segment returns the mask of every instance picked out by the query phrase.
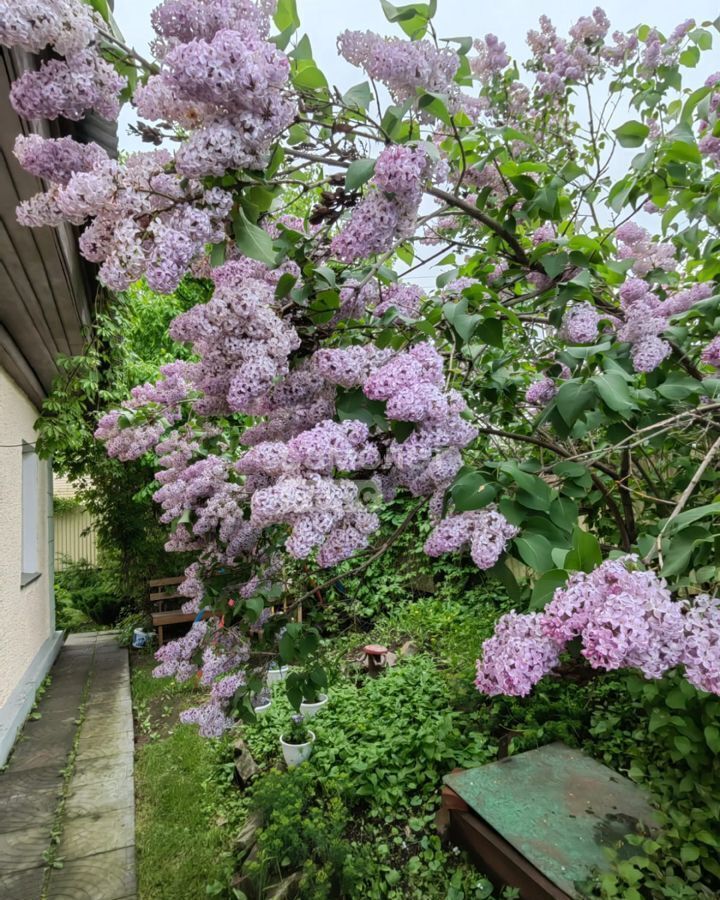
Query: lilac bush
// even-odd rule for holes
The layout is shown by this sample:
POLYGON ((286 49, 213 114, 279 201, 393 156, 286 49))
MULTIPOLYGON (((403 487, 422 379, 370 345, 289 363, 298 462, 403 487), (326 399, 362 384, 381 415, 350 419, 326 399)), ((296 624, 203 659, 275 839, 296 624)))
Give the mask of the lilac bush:
POLYGON ((600 8, 580 17, 563 37, 546 15, 528 35, 530 59, 520 68, 498 36, 438 39, 429 4, 384 9, 406 37, 348 30, 338 37, 338 52, 368 78, 346 91, 329 86, 297 28, 295 5, 282 0, 163 0, 152 13, 154 62, 130 50, 83 0, 0 2, 0 39, 6 46, 48 54, 12 86, 11 102, 20 117, 76 120, 90 112, 113 119, 128 98, 142 121, 137 131, 154 147, 112 159, 98 146, 28 134, 14 148, 22 167, 45 182, 45 190, 21 203, 17 218, 31 228, 71 223, 81 230, 79 247, 107 291, 122 291, 141 278, 156 292, 171 293, 185 278, 202 280, 212 296, 175 318, 170 333, 192 356, 164 365, 155 384, 144 384, 98 422, 97 437, 121 461, 152 456, 158 469, 154 497, 169 528, 167 550, 194 554, 180 589, 187 611, 208 613, 185 637, 159 650, 157 674, 199 679, 211 689, 209 703, 184 715, 207 735, 218 736, 252 700, 273 657, 303 667, 289 688, 294 703, 320 659, 318 631, 292 620, 294 611, 333 585, 349 566, 361 571, 421 515, 433 523, 426 554, 461 553, 539 611, 506 616, 485 646, 476 681, 481 692, 525 695, 578 642, 589 667, 632 668, 653 679, 679 665, 696 688, 718 692, 716 566, 712 551, 718 509, 713 492, 720 402, 716 249, 719 79, 716 74, 699 87, 682 82, 713 41, 708 28, 685 20, 667 37, 649 26, 618 33, 600 8), (409 514, 394 536, 379 535, 381 504, 404 498, 409 514), (438 261, 437 289, 420 289, 413 273, 438 261), (614 152, 633 151, 618 181, 608 171, 614 152), (604 85, 622 101, 596 110, 592 95, 604 85), (611 118, 610 106, 634 110, 629 122, 611 118))

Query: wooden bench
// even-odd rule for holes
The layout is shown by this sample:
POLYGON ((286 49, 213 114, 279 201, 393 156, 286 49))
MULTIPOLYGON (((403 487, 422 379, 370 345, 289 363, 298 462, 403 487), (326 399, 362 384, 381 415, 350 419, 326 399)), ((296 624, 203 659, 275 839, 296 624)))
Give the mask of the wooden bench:
MULTIPOLYGON (((196 617, 196 613, 184 613, 178 607, 179 603, 185 602, 189 599, 177 593, 177 587, 185 578, 181 576, 149 580, 148 584, 150 591, 148 597, 151 608, 152 623, 158 634, 158 643, 160 647, 164 642, 164 626, 186 623, 192 623, 196 617), (166 608, 166 604, 172 604, 172 608, 166 608)), ((206 612, 204 617, 210 614, 206 612)))

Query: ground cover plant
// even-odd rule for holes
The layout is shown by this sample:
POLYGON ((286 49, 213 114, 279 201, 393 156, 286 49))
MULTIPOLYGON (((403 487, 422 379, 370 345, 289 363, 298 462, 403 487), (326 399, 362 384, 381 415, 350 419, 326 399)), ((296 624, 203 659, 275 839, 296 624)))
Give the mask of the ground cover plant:
MULTIPOLYGON (((21 164, 49 185, 17 211, 29 228, 68 222, 84 227, 79 243, 111 297, 143 279, 157 295, 193 290, 195 303, 172 319, 168 335, 185 349, 125 399, 102 393, 118 407, 99 418, 95 434, 107 447, 111 477, 119 477, 118 459, 144 478, 151 470, 168 552, 190 556, 183 587, 188 611, 212 613, 158 652, 157 676, 199 680, 210 696, 183 716, 212 738, 255 716, 251 704, 273 662, 296 667, 284 684, 290 707, 328 686, 342 656, 342 628, 372 629, 403 592, 387 577, 389 562, 437 582, 447 603, 464 599, 477 617, 473 658, 449 660, 461 716, 503 716, 507 749, 522 749, 526 733, 586 741, 591 728, 610 731, 602 753, 659 791, 669 816, 663 839, 639 845, 597 889, 620 896, 697 896, 718 891, 715 770, 720 684, 720 603, 717 598, 720 323, 717 250, 720 74, 698 83, 694 71, 717 37, 718 23, 682 22, 668 35, 649 25, 618 33, 598 7, 560 35, 546 16, 528 35, 528 62, 514 62, 497 36, 443 38, 434 27, 435 3, 382 4, 393 36, 348 31, 338 37, 338 53, 363 72, 354 86, 331 86, 315 61, 292 0, 165 0, 153 11, 153 61, 123 45, 103 0, 3 5, 0 41, 37 52, 50 45, 56 55, 14 82, 10 101, 25 118, 80 118, 89 110, 114 119, 122 102, 133 102, 151 150, 111 161, 98 146, 23 135, 15 148, 21 164), (495 583, 493 633, 466 594, 495 583), (610 724, 627 707, 639 717, 627 747, 610 724), (434 291, 420 289, 412 274, 433 263, 442 268, 434 291), (608 719, 592 721, 608 684, 608 719), (557 723, 537 722, 548 696, 557 723), (573 712, 584 696, 588 704, 578 723, 573 712)), ((434 781, 463 749, 455 742, 453 713, 429 759, 434 781)), ((404 706, 410 755, 426 756, 421 725, 404 706)), ((95 409, 80 392, 84 442, 95 409)), ((315 766, 332 750, 318 741, 315 766)), ((398 668, 409 678, 421 660, 398 668)))

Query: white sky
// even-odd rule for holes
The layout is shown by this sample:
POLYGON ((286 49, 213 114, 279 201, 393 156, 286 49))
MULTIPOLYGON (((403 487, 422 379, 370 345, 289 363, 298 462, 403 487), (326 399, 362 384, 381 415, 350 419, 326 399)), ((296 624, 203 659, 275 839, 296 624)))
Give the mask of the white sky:
MULTIPOLYGON (((540 3, 532 0, 438 0, 438 11, 434 21, 439 37, 470 35, 476 37, 491 32, 507 43, 509 53, 522 62, 529 56, 525 42, 526 31, 535 27, 540 14, 548 14, 562 35, 579 16, 589 14, 594 2, 580 3, 563 0, 544 0, 540 3)), ((302 32, 306 31, 310 36, 316 61, 331 82, 345 89, 364 80, 364 74, 337 56, 336 36, 345 29, 368 29, 386 34, 403 36, 399 27, 388 22, 383 15, 379 0, 297 0, 302 32)), ((720 10, 719 0, 694 0, 686 6, 669 0, 606 0, 602 5, 611 21, 613 29, 627 30, 641 23, 653 24, 667 35, 680 21, 692 16, 699 23, 716 18, 720 10)), ((156 0, 115 0, 115 17, 129 44, 146 55, 153 35, 149 17, 156 0)), ((720 34, 713 29, 714 49, 704 54, 696 71, 685 70, 686 84, 700 86, 707 75, 720 68, 720 34)), ((121 146, 127 149, 138 149, 142 146, 138 140, 127 135, 127 122, 134 120, 132 110, 126 109, 121 120, 121 146)), ((406 0, 396 0, 396 5, 403 5, 406 0)))

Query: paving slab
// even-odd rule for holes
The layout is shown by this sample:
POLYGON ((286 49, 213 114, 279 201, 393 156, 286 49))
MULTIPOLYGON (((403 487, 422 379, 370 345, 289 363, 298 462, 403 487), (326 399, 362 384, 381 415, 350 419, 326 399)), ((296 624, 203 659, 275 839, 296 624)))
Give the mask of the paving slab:
POLYGON ((8 775, 14 772, 39 767, 46 767, 57 764, 58 771, 64 768, 68 756, 72 747, 75 731, 55 735, 36 742, 21 739, 12 755, 8 775))
POLYGON ((134 807, 127 808, 95 813, 70 819, 64 826, 62 838, 62 846, 63 860, 78 859, 100 852, 106 852, 134 846, 134 807))
POLYGON ((2 833, 25 829, 40 824, 51 824, 57 807, 60 794, 59 787, 55 790, 47 790, 31 792, 25 795, 16 795, 8 799, 0 801, 2 805, 2 833))
POLYGON ((122 809, 133 806, 134 798, 128 795, 126 780, 109 778, 102 781, 92 782, 77 786, 73 783, 68 791, 65 807, 65 815, 69 819, 122 809))
POLYGON ((118 647, 114 633, 71 635, 53 667, 49 686, 38 704, 36 717, 26 723, 5 773, 0 773, 0 900, 38 900, 47 877, 48 900, 137 900, 134 851, 134 809, 132 705, 129 684, 130 678, 127 651, 118 647), (48 869, 44 855, 51 849, 51 831, 60 824, 60 842, 53 852, 64 867, 48 869), (67 768, 74 745, 77 749, 71 772, 67 768))
POLYGON ((133 846, 64 862, 63 868, 53 870, 50 877, 49 896, 50 900, 121 900, 128 897, 134 897, 135 885, 135 863, 133 846))
POLYGON ((6 873, 0 872, 0 897, 4 900, 36 900, 40 897, 44 878, 44 869, 40 867, 6 873))
POLYGON ((76 762, 79 769, 86 760, 99 757, 112 756, 122 753, 132 752, 135 748, 132 732, 118 732, 107 734, 97 734, 87 737, 81 732, 79 742, 76 762))
POLYGON ((76 767, 72 784, 77 787, 111 778, 128 780, 133 778, 134 755, 130 752, 91 758, 85 758, 80 767, 76 767))
POLYGON ((0 872, 20 871, 44 866, 44 860, 43 855, 49 846, 51 833, 51 822, 44 826, 38 825, 18 830, 0 833, 0 872))

